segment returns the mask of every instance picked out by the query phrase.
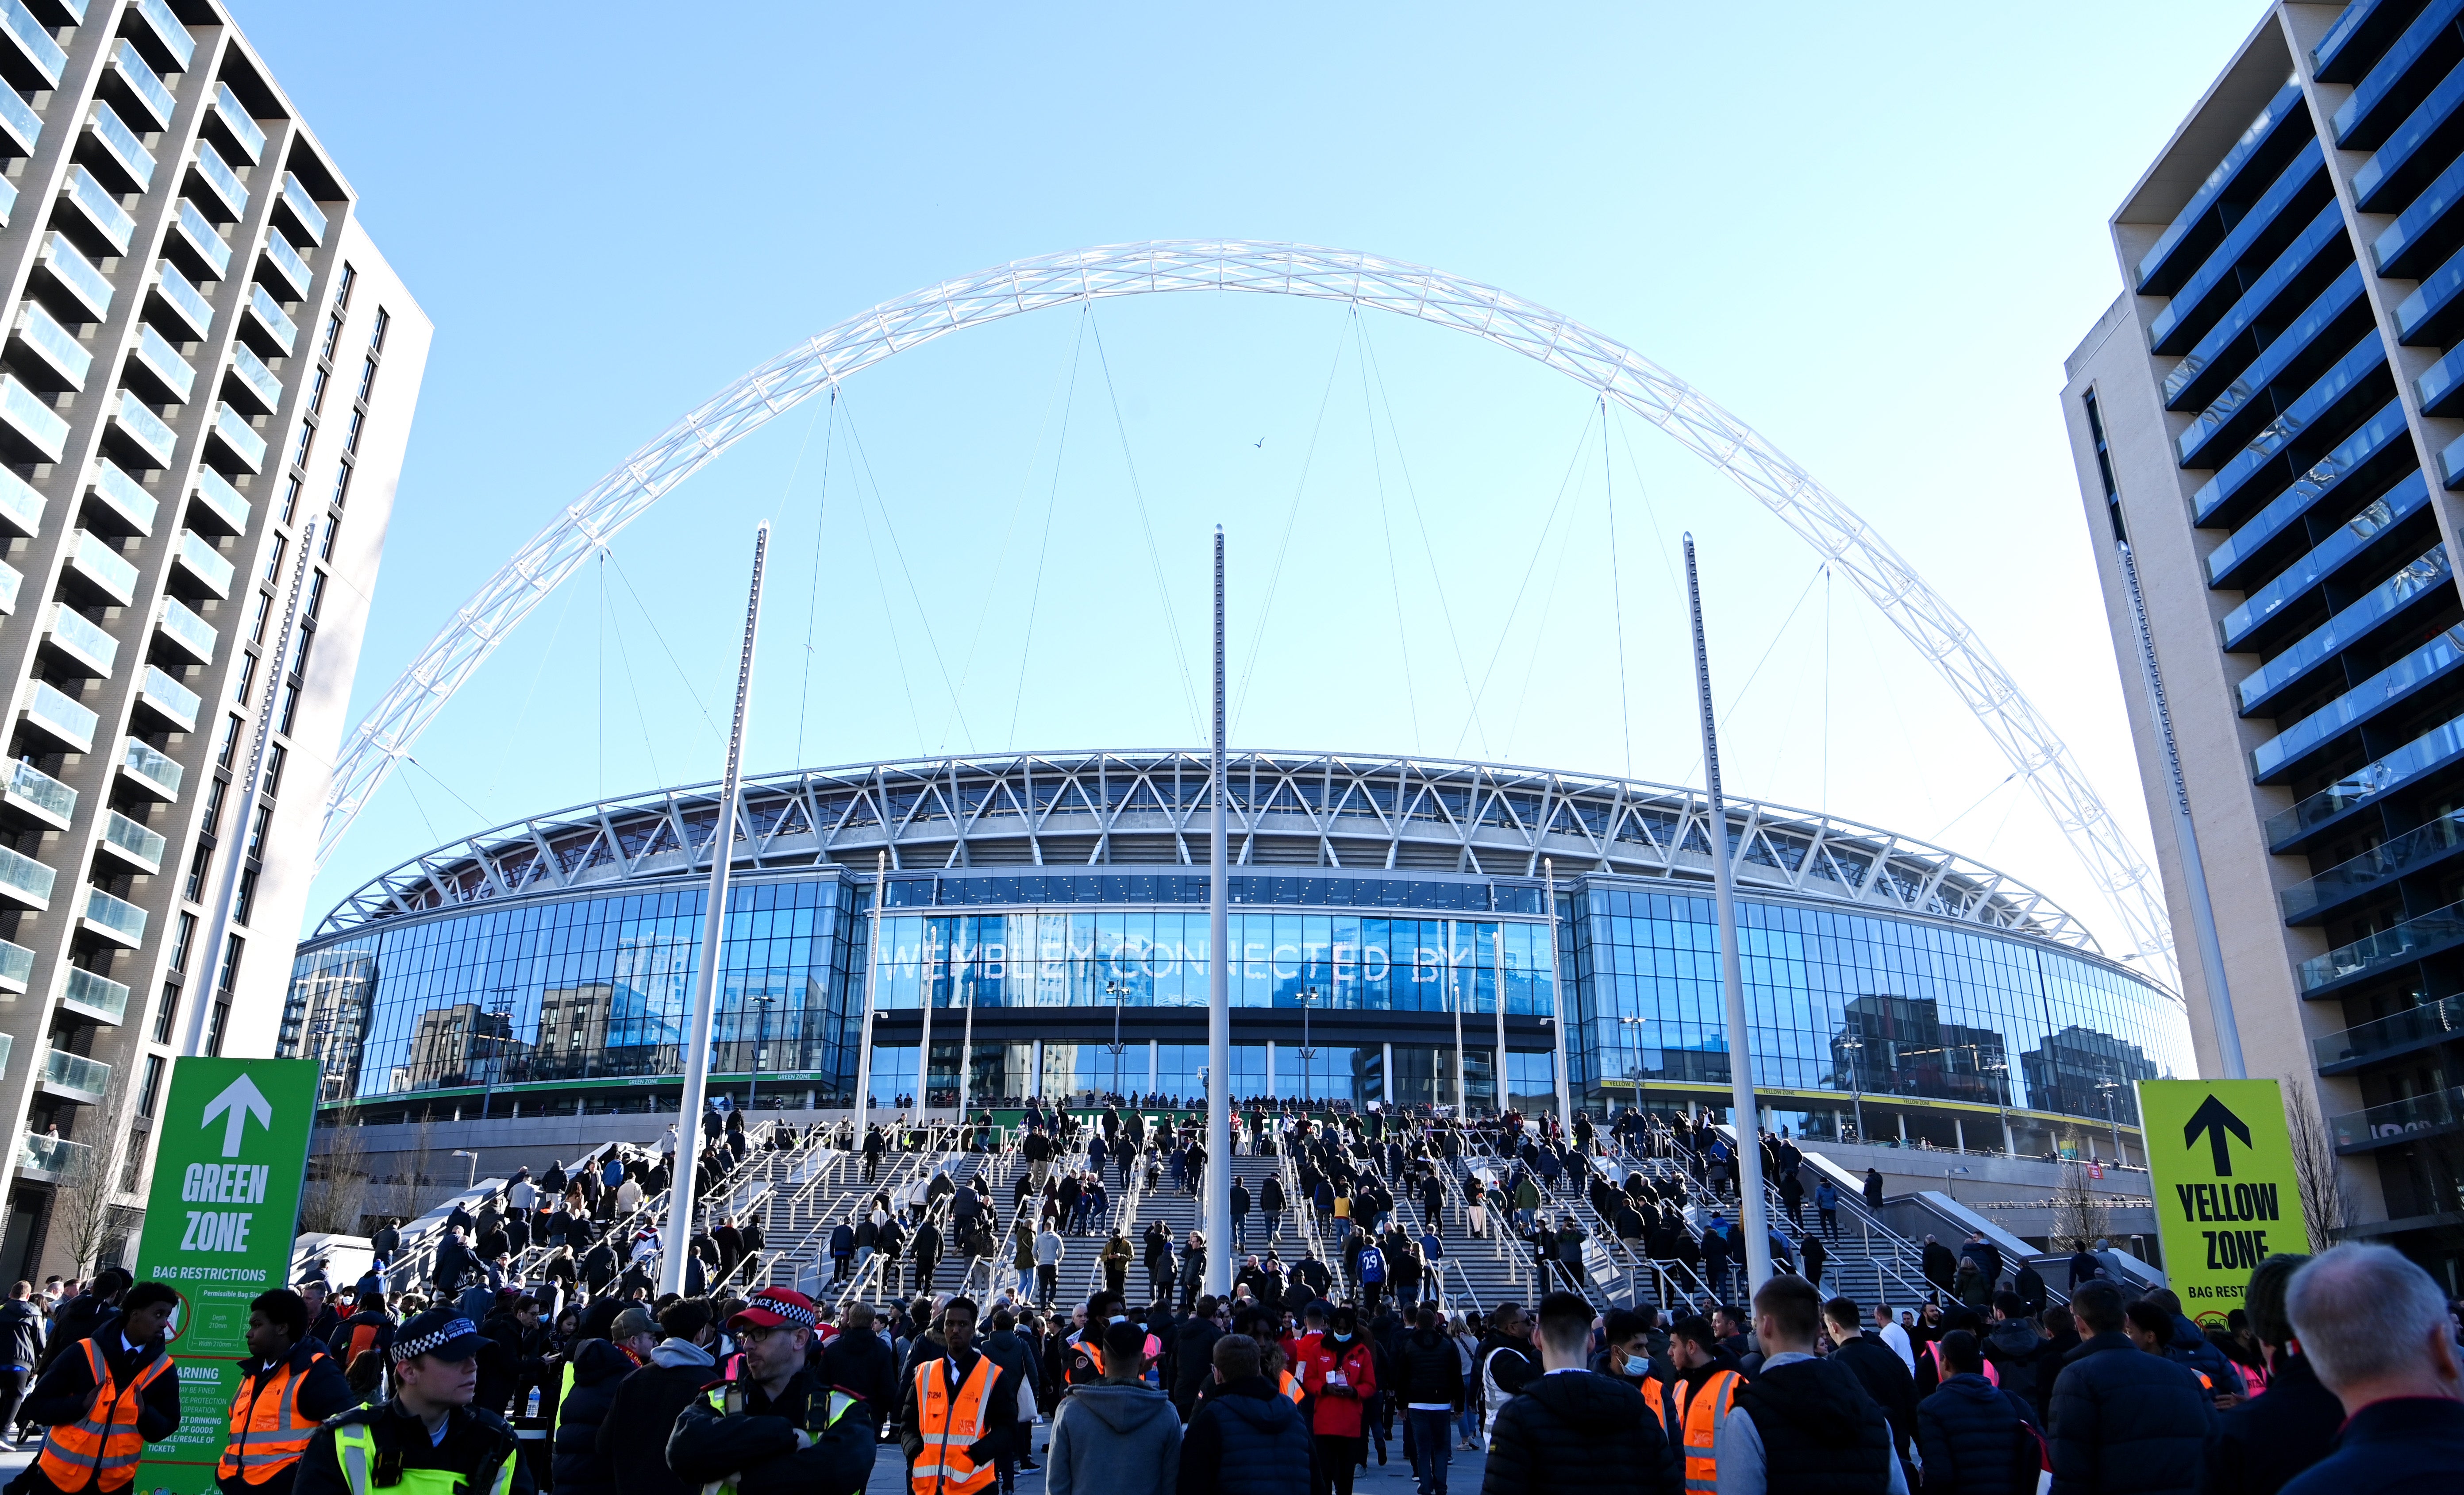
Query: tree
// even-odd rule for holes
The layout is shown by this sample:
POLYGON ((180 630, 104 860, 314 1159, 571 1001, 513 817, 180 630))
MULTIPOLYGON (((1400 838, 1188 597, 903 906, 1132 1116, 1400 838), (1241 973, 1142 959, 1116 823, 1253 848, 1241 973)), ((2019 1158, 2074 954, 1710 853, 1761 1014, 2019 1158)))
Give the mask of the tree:
MULTIPOLYGON (((2111 1206, 2092 1191, 2086 1166, 2074 1157, 2061 1165, 2060 1179, 2053 1195, 2053 1220, 2049 1242, 2056 1246, 2075 1251, 2091 1248, 2096 1241, 2107 1236, 2111 1206)), ((2078 1152, 2078 1137, 2070 1137, 2072 1154, 2078 1152)))
POLYGON ((369 1186, 367 1143, 354 1106, 341 1109, 312 1145, 309 1175, 302 1192, 298 1220, 301 1233, 356 1234, 361 1225, 369 1186))
POLYGON ((119 1068, 114 1069, 100 1104, 86 1109, 87 1132, 97 1142, 72 1151, 55 1184, 53 1218, 59 1243, 71 1257, 77 1276, 90 1275, 105 1244, 129 1234, 125 1209, 115 1212, 118 1190, 117 1147, 127 1140, 128 1084, 119 1068))
POLYGON ((2343 1179, 2333 1138, 2301 1080, 2288 1079, 2283 1088, 2290 1143, 2303 1215, 2311 1249, 2323 1250, 2333 1243, 2347 1220, 2343 1179))

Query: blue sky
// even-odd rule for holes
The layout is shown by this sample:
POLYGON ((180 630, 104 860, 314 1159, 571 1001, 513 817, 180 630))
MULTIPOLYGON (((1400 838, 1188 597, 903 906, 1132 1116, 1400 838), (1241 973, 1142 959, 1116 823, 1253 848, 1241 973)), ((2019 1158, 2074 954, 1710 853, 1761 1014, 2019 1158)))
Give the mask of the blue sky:
MULTIPOLYGON (((2255 5, 1913 7, 1140 8, 238 5, 238 18, 361 193, 364 221, 438 326, 355 697, 363 708, 508 553, 606 470, 746 368, 877 301, 1015 256, 1175 236, 1289 240, 1376 252, 1504 287, 1628 341, 1749 421, 1871 521, 1975 627, 2060 729, 2135 836, 2145 824, 2057 403, 2061 360, 2119 289, 2103 221, 2254 22, 2255 5)), ((715 776, 753 524, 779 526, 748 767, 758 771, 949 751, 1195 744, 1173 629, 1199 664, 1212 524, 1231 535, 1235 745, 1485 757, 1677 781, 1698 776, 1675 539, 1701 540, 1731 792, 1840 813, 1948 845, 2039 885, 2110 935, 2116 921, 1971 719, 1873 609, 1768 514, 1650 428, 1599 418, 1584 389, 1500 349, 1397 319, 1274 297, 1173 297, 1020 318, 907 353, 849 383, 842 418, 781 417, 667 499, 549 602, 454 700, 325 869, 310 917, 370 873, 450 836, 596 797, 715 776)))

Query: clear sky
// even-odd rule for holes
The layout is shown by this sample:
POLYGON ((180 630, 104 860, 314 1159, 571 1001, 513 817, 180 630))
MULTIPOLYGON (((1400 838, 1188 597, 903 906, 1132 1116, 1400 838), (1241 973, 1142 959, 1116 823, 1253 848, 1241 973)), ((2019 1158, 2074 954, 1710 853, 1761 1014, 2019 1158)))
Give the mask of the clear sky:
MULTIPOLYGON (((363 708, 503 558, 607 470, 740 372, 876 301, 1008 259, 1110 242, 1218 235, 1363 249, 1505 287, 1624 340, 1730 408, 1822 479, 1947 596, 2054 721, 2136 838, 2146 824, 2058 405, 2062 359, 2120 289, 2104 220, 2261 12, 2255 3, 1465 7, 435 6, 237 0, 237 16, 361 194, 364 221, 438 326, 355 696, 363 708)), ((1276 297, 1168 297, 1021 318, 913 350, 851 382, 837 418, 812 405, 773 422, 650 512, 541 609, 449 706, 327 867, 310 918, 366 875, 451 836, 600 796, 716 777, 753 525, 778 524, 748 768, 759 771, 955 751, 1199 744, 1178 659, 1201 667, 1211 526, 1231 536, 1235 745, 1453 755, 1699 782, 1676 540, 1701 540, 1730 792, 1841 814, 1949 846, 2040 886, 2126 949, 2076 859, 1960 704, 1843 578, 1826 588, 1812 552, 1739 491, 1646 425, 1600 418, 1586 390, 1504 350, 1399 319, 1276 297)))

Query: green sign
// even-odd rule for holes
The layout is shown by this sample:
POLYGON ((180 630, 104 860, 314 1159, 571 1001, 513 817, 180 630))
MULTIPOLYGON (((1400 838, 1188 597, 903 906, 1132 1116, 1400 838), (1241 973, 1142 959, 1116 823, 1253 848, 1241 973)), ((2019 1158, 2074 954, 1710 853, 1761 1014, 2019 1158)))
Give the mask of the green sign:
POLYGON ((181 1058, 174 1063, 135 1272, 139 1281, 161 1281, 182 1294, 170 1330, 184 1418, 173 1437, 148 1447, 133 1495, 208 1495, 227 1433, 228 1408, 238 1385, 252 1299, 287 1283, 318 1086, 318 1067, 314 1061, 181 1058))
POLYGON ((2269 1254, 2310 1251, 2279 1084, 2276 1080, 2139 1081, 2137 1088, 2168 1284, 2182 1300, 2185 1313, 2204 1327, 2224 1324, 2230 1311, 2242 1306, 2252 1269, 2269 1254))

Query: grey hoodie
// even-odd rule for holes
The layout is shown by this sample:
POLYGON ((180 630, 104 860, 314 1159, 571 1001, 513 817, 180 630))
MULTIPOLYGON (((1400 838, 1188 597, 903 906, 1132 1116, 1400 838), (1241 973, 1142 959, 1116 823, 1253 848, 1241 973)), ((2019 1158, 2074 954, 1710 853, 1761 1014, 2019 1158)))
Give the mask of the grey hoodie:
POLYGON ((652 1364, 666 1368, 713 1367, 716 1362, 711 1352, 690 1341, 669 1336, 654 1348, 651 1357, 652 1364))
POLYGON ((1161 1393, 1142 1386, 1105 1384, 1080 1386, 1069 1393, 1057 1415, 1045 1466, 1047 1495, 1174 1495, 1182 1430, 1172 1402, 1161 1393))

